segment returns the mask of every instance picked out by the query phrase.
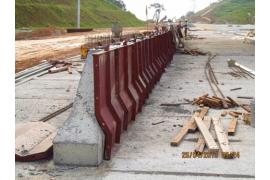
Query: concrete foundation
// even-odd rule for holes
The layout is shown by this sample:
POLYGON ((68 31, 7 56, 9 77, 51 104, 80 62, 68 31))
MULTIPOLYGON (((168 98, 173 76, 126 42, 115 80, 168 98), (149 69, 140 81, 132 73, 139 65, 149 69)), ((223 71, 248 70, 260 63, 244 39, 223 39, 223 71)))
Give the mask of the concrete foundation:
POLYGON ((62 128, 60 128, 55 138, 53 143, 54 149, 54 161, 56 164, 60 164, 90 166, 96 166, 100 164, 103 159, 104 141, 105 137, 96 119, 94 111, 94 92, 93 69, 93 60, 91 55, 88 55, 87 63, 86 61, 83 72, 81 77, 76 95, 72 111, 69 117, 64 124, 62 128))

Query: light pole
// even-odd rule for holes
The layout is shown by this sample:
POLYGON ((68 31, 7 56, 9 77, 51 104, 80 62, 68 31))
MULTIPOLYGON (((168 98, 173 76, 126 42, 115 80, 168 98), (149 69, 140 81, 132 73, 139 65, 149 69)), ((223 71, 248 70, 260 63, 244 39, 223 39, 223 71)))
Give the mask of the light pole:
POLYGON ((80 29, 80 0, 78 0, 77 5, 77 28, 80 29))

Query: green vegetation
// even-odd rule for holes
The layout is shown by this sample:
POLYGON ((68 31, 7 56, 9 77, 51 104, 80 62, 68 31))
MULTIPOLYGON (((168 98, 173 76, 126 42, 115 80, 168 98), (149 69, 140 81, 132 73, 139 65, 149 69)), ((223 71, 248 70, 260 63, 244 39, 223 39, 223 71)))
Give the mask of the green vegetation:
MULTIPOLYGON (((16 28, 27 27, 31 28, 54 27, 76 27, 77 11, 77 0, 15 0, 15 14, 16 20, 15 22, 16 28)), ((129 12, 123 10, 113 2, 108 0, 81 0, 81 27, 95 28, 110 27, 113 22, 119 22, 123 26, 144 26, 144 22, 136 18, 136 16, 129 12)))
POLYGON ((214 3, 208 7, 203 10, 196 13, 196 16, 199 16, 210 9, 211 9, 210 12, 205 15, 205 16, 210 18, 216 23, 223 23, 244 24, 254 24, 255 22, 255 0, 223 0, 217 3, 214 3))

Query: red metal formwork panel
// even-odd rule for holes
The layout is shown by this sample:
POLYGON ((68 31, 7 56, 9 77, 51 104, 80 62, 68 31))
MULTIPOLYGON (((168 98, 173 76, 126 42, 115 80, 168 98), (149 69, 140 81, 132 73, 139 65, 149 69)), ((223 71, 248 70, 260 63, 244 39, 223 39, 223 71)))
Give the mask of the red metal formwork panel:
POLYGON ((170 52, 169 54, 168 48, 169 48, 167 43, 168 41, 168 33, 165 33, 163 36, 162 45, 162 49, 165 59, 165 66, 167 66, 170 61, 170 52))
POLYGON ((143 39, 141 42, 141 60, 143 67, 142 65, 143 71, 144 73, 146 78, 147 78, 149 82, 149 87, 151 93, 152 87, 152 78, 151 74, 149 70, 148 63, 147 64, 149 53, 147 49, 146 39, 143 39))
POLYGON ((120 71, 118 71, 122 74, 119 74, 121 79, 122 93, 120 93, 121 98, 123 102, 125 102, 126 105, 130 106, 130 113, 128 121, 133 120, 134 120, 137 112, 138 95, 134 91, 131 86, 129 82, 129 76, 131 76, 131 75, 128 69, 129 69, 129 65, 127 59, 127 49, 124 45, 124 47, 118 48, 117 50, 119 53, 119 65, 118 67, 120 71))
POLYGON ((139 74, 144 83, 145 83, 146 87, 147 99, 149 95, 149 94, 151 91, 150 84, 150 80, 147 75, 145 70, 144 57, 143 41, 141 40, 139 40, 136 44, 138 56, 137 61, 138 59, 139 70, 139 74))
POLYGON ((125 120, 125 112, 120 102, 119 93, 118 89, 116 88, 117 84, 119 81, 116 76, 117 72, 116 74, 115 55, 115 50, 111 50, 107 52, 104 53, 107 55, 107 60, 108 62, 106 63, 107 67, 106 79, 107 77, 109 84, 107 91, 108 89, 108 96, 110 99, 109 104, 108 102, 111 111, 117 123, 116 130, 117 133, 116 138, 116 142, 119 143, 120 143, 120 139, 121 133, 123 129, 123 125, 125 120))
MULTIPOLYGON (((128 82, 128 89, 131 96, 134 100, 136 103, 135 109, 136 111, 135 115, 139 112, 141 111, 140 103, 141 99, 140 95, 137 90, 136 87, 136 85, 134 81, 134 65, 132 61, 133 61, 133 52, 132 45, 128 45, 124 47, 124 56, 127 64, 128 82)), ((135 116, 131 119, 135 120, 135 116)))
POLYGON ((169 31, 168 34, 168 39, 167 37, 168 45, 169 49, 168 49, 170 56, 170 60, 174 59, 173 58, 173 54, 176 52, 176 48, 175 45, 173 41, 173 35, 171 31, 169 31))
POLYGON ((120 103, 125 107, 126 115, 124 123, 124 129, 126 130, 128 126, 128 122, 133 118, 135 118, 136 114, 136 102, 132 96, 128 89, 128 67, 127 60, 125 56, 125 51, 124 53, 125 48, 123 47, 115 50, 115 54, 116 74, 117 78, 115 78, 119 80, 119 83, 115 84, 117 85, 116 88, 118 89, 119 93, 120 103))
POLYGON ((169 38, 169 33, 167 32, 166 34, 165 32, 164 43, 165 44, 167 45, 163 47, 163 50, 165 54, 166 58, 166 65, 168 65, 168 64, 171 60, 172 56, 171 55, 171 50, 170 49, 171 47, 169 43, 168 44, 169 40, 168 42, 169 38))
POLYGON ((150 56, 149 60, 150 58, 150 63, 152 68, 154 72, 154 75, 155 83, 159 80, 158 75, 158 66, 157 68, 156 64, 154 60, 155 59, 154 50, 154 39, 152 36, 149 40, 150 46, 150 56))
POLYGON ((158 41, 159 41, 158 45, 159 44, 160 53, 159 57, 160 56, 162 62, 163 68, 164 69, 166 67, 168 59, 168 57, 166 53, 163 48, 164 48, 163 44, 166 43, 166 33, 164 33, 160 35, 158 41))
POLYGON ((109 107, 108 103, 110 100, 107 95, 107 90, 109 87, 109 83, 107 78, 106 77, 107 70, 106 66, 108 61, 107 56, 104 52, 100 52, 98 53, 93 54, 94 60, 93 66, 94 70, 94 85, 95 107, 95 112, 96 118, 105 135, 105 136, 104 159, 109 160, 110 160, 112 147, 114 145, 116 137, 116 128, 117 124, 116 121, 113 116, 109 107))
POLYGON ((148 39, 149 41, 148 37, 146 40, 145 38, 142 42, 143 58, 144 69, 148 79, 150 80, 150 87, 151 91, 153 89, 155 84, 153 75, 151 69, 150 65, 149 64, 149 45, 148 41, 149 43, 148 39))
POLYGON ((153 38, 154 42, 154 60, 156 67, 157 65, 158 73, 158 79, 160 79, 163 72, 163 67, 159 57, 159 53, 158 42, 158 36, 156 36, 153 38))
POLYGON ((157 81, 156 77, 156 73, 155 68, 153 64, 153 51, 151 42, 152 38, 149 38, 145 41, 147 41, 147 46, 148 50, 147 50, 149 55, 148 56, 147 62, 149 67, 150 72, 152 76, 152 80, 154 85, 155 85, 157 81))
POLYGON ((139 107, 140 111, 147 97, 147 88, 145 83, 142 79, 139 72, 139 61, 138 54, 137 43, 135 43, 130 46, 132 53, 132 58, 131 62, 133 67, 132 70, 133 70, 132 79, 134 86, 139 95, 140 99, 139 107))

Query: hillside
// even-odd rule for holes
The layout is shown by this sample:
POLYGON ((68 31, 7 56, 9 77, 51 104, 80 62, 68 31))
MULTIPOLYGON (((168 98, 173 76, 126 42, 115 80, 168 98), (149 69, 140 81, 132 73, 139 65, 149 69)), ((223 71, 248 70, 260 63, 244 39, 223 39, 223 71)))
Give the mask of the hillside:
MULTIPOLYGON (((76 27, 77 0, 16 0, 15 3, 15 22, 16 28, 26 27, 35 28, 52 26, 55 27, 76 27)), ((117 21, 123 26, 144 26, 143 22, 135 17, 131 12, 124 11, 118 6, 114 4, 108 0, 81 0, 81 27, 89 27, 94 28, 111 27, 112 23, 117 21)))
POLYGON ((196 21, 199 21, 199 19, 204 20, 209 20, 209 22, 214 23, 222 23, 243 24, 254 24, 255 20, 255 0, 222 0, 222 1, 215 3, 212 4, 206 8, 196 13, 194 17, 191 19, 196 19, 196 21))

